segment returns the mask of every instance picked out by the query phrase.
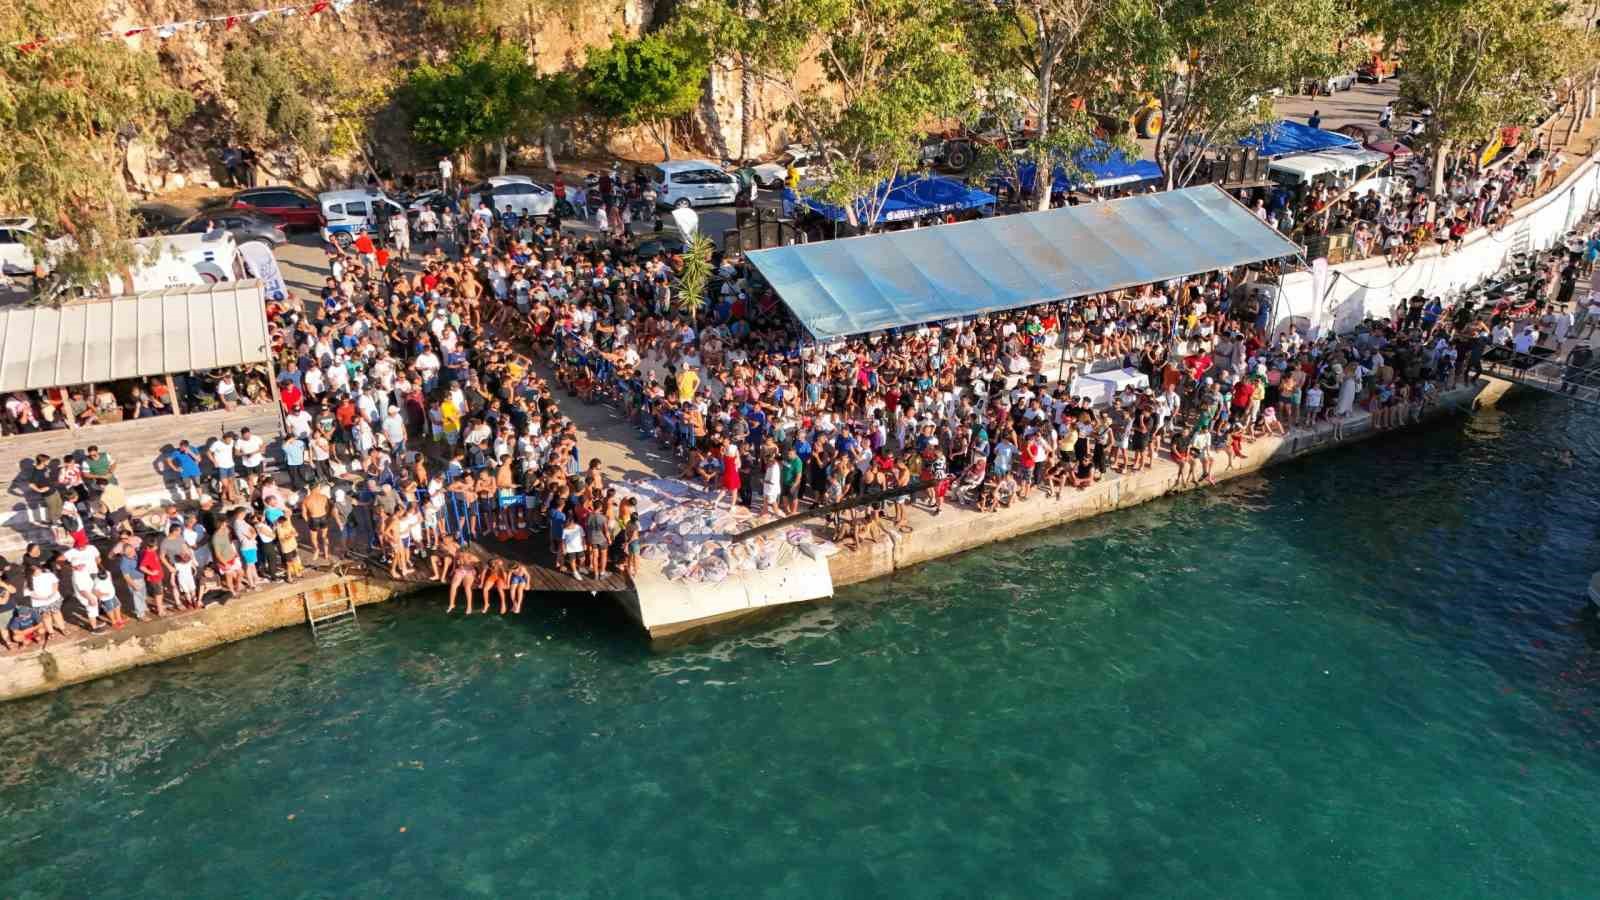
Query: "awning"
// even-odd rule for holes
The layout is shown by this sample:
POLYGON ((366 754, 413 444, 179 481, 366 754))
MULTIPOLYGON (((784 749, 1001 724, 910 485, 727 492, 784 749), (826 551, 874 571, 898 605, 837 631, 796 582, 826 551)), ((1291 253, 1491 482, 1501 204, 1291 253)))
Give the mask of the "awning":
POLYGON ((752 251, 746 255, 814 338, 821 340, 1016 308, 1175 278, 1300 253, 1298 246, 1261 221, 1216 186, 1207 185, 1055 210, 997 217, 929 228, 752 251))
POLYGON ((248 280, 77 302, 60 307, 26 307, 0 309, 0 392, 75 385, 262 362, 268 358, 270 343, 260 282, 248 280))
POLYGON ((1258 133, 1241 139, 1238 144, 1245 147, 1257 148, 1261 156, 1269 159, 1293 154, 1326 150, 1341 147, 1356 147, 1359 143, 1354 139, 1342 134, 1315 128, 1285 119, 1266 126, 1258 133))
MULTIPOLYGON (((873 200, 858 202, 858 221, 868 218, 869 206, 879 205, 877 201, 882 200, 875 224, 907 221, 927 215, 981 208, 994 205, 998 199, 993 195, 950 178, 939 176, 900 175, 892 180, 880 183, 875 192, 888 192, 885 199, 881 193, 875 193, 873 200)), ((795 194, 786 187, 783 196, 790 202, 807 208, 833 221, 845 222, 849 219, 844 208, 795 194)))
MULTIPOLYGON (((1089 175, 1083 187, 1107 188, 1161 178, 1163 174, 1159 165, 1151 161, 1129 158, 1122 150, 1113 148, 1108 153, 1103 141, 1096 141, 1095 147, 1081 150, 1075 155, 1076 166, 1089 175)), ((1029 162, 1018 166, 1020 187, 1025 194, 1032 194, 1035 166, 1029 162)), ((1051 189, 1055 192, 1065 192, 1079 186, 1069 180, 1063 168, 1055 168, 1051 189)))

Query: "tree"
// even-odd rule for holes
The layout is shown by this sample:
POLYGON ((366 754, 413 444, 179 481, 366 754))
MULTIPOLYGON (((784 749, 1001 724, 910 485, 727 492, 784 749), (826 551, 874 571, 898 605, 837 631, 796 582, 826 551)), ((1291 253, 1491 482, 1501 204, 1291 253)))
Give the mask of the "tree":
POLYGON ((987 0, 968 9, 969 34, 976 40, 970 45, 988 47, 994 52, 976 55, 973 66, 987 77, 986 110, 1006 131, 1024 132, 1013 124, 1030 111, 1034 133, 1016 135, 1026 147, 1020 154, 1010 152, 1011 140, 999 154, 989 152, 989 164, 1003 171, 1013 170, 1024 160, 1045 176, 1036 180, 1036 210, 1049 208, 1052 161, 1060 161, 1072 177, 1077 175, 1076 154, 1094 145, 1093 123, 1085 109, 1069 107, 1057 110, 1058 69, 1072 48, 1083 48, 1080 38, 1113 3, 1109 0, 987 0), (1031 105, 1017 102, 1023 96, 1031 97, 1031 105), (1056 129, 1058 119, 1064 127, 1056 129))
MULTIPOLYGON (((79 5, 63 2, 34 2, 0 17, 0 133, 0 211, 36 217, 42 229, 72 238, 53 260, 56 273, 65 282, 92 285, 139 261, 136 224, 121 173, 124 141, 137 136, 157 138, 192 111, 192 99, 163 76, 154 53, 132 47, 125 40, 82 37, 26 47, 17 46, 60 31, 62 22, 72 22, 78 35, 92 35, 108 23, 93 21, 79 5)), ((42 239, 32 247, 36 260, 48 258, 42 239)))
POLYGON ((415 140, 453 154, 475 144, 494 142, 498 147, 500 172, 506 170, 506 140, 528 122, 542 83, 520 48, 496 41, 476 41, 463 46, 440 65, 425 62, 410 72, 400 99, 411 116, 411 130, 415 140))
POLYGON ((754 129, 753 101, 762 86, 787 88, 792 103, 795 76, 820 31, 811 4, 794 0, 690 0, 683 13, 674 22, 674 27, 693 36, 711 50, 713 66, 723 72, 739 74, 741 94, 741 157, 748 157, 754 129))
POLYGON ((1562 42, 1559 7, 1545 0, 1381 0, 1373 6, 1375 21, 1392 40, 1402 41, 1406 50, 1401 75, 1401 94, 1408 106, 1432 109, 1420 143, 1432 153, 1432 191, 1443 191, 1446 162, 1454 146, 1485 141, 1502 125, 1536 121, 1546 109, 1546 99, 1561 74, 1559 63, 1562 42))
POLYGON ((690 113, 699 102, 708 57, 698 41, 658 33, 631 40, 615 33, 609 47, 589 51, 581 76, 583 97, 590 109, 604 118, 629 127, 644 125, 661 147, 664 160, 671 158, 673 120, 690 113))
POLYGON ((689 313, 692 321, 697 320, 698 313, 706 302, 706 291, 712 271, 711 264, 715 249, 712 241, 702 234, 695 234, 691 238, 686 252, 682 271, 678 276, 678 300, 680 307, 689 313))
POLYGON ((962 36, 953 0, 821 0, 810 8, 821 15, 820 32, 825 35, 818 57, 832 91, 812 91, 797 97, 788 114, 815 146, 832 148, 821 182, 807 193, 845 210, 850 225, 869 230, 876 225, 890 194, 884 187, 901 171, 918 163, 921 140, 929 122, 942 118, 968 118, 974 113, 976 85, 967 55, 958 51, 962 36))
POLYGON ((1272 91, 1297 90, 1304 79, 1327 77, 1354 64, 1354 15, 1345 0, 1256 0, 1250 3, 1229 3, 1212 0, 1159 0, 1153 3, 1122 3, 1103 33, 1105 59, 1121 62, 1109 71, 1119 74, 1114 92, 1125 105, 1157 101, 1163 116, 1153 156, 1163 170, 1168 188, 1184 185, 1199 167, 1204 148, 1229 145, 1273 119, 1272 91))
POLYGON ((390 70, 372 65, 355 36, 313 32, 301 26, 282 27, 263 25, 239 33, 224 51, 222 92, 234 108, 232 123, 237 138, 256 146, 291 146, 313 158, 328 154, 364 153, 374 114, 388 102, 395 80, 390 70))

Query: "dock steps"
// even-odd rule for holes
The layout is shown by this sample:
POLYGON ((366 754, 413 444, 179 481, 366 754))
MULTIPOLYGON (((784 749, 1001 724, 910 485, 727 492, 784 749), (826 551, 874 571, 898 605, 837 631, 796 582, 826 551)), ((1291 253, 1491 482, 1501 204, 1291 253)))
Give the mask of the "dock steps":
POLYGON ((346 583, 340 583, 340 596, 319 598, 307 593, 303 598, 308 623, 314 639, 320 643, 340 632, 346 631, 357 623, 356 605, 346 583))

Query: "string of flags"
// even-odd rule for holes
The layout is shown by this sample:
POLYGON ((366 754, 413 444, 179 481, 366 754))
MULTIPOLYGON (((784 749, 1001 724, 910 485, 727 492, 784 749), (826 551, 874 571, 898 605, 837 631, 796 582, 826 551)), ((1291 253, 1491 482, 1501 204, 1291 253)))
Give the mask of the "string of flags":
POLYGON ((261 9, 247 12, 153 25, 105 31, 90 35, 67 33, 51 36, 42 36, 26 41, 15 42, 11 45, 24 54, 35 52, 50 45, 89 38, 126 39, 149 35, 161 39, 168 39, 184 32, 202 32, 214 29, 230 31, 242 26, 256 25, 271 18, 284 18, 298 16, 315 16, 329 10, 340 15, 357 0, 316 0, 310 3, 261 9))

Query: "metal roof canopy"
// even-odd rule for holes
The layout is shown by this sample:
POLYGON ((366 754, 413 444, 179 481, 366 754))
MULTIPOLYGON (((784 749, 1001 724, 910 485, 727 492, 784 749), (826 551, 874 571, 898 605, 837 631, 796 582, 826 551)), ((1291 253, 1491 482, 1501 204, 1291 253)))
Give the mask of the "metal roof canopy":
POLYGON ((70 303, 60 307, 24 307, 0 310, 0 392, 77 385, 267 361, 271 346, 261 284, 253 279, 70 303))
POLYGON ((1300 254, 1300 247, 1260 220, 1221 189, 1209 184, 1185 189, 1135 196, 1106 202, 905 231, 753 251, 747 256, 815 339, 822 340, 1030 306, 1300 254))

